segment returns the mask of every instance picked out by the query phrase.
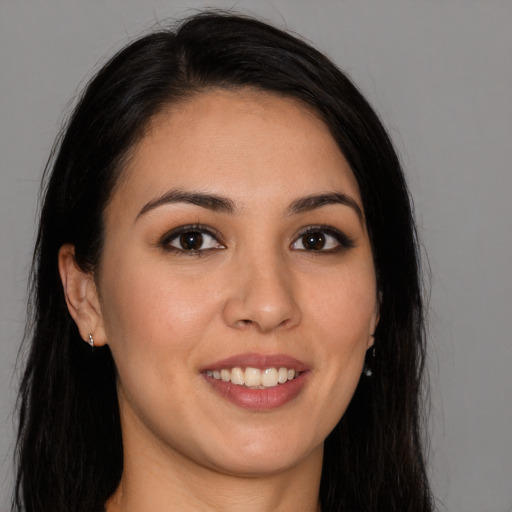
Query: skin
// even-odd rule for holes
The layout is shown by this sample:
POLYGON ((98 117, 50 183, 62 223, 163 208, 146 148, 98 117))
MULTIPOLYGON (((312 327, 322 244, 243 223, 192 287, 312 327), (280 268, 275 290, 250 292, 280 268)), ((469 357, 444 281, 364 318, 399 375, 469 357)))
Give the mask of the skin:
POLYGON ((375 271, 357 182, 324 122, 308 108, 294 100, 245 89, 234 91, 213 90, 196 96, 157 115, 135 149, 121 181, 105 211, 105 245, 99 269, 95 276, 81 272, 75 264, 72 245, 60 248, 59 266, 69 308, 85 341, 92 335, 96 345, 109 344, 117 367, 125 462, 121 484, 107 504, 107 511, 166 510, 227 511, 319 511, 318 495, 324 440, 346 410, 357 385, 378 318, 375 271), (287 354, 305 363, 310 371, 299 395, 281 407, 267 411, 253 411, 236 406, 214 391, 200 370, 218 360, 249 351, 261 354, 287 354), (217 211, 183 201, 144 207, 174 189, 220 195, 230 200, 234 212, 217 211), (179 252, 179 239, 161 241, 169 231, 181 226, 198 223, 215 230, 216 238, 206 237, 205 251, 179 252), (357 204, 363 216, 346 204, 330 204, 291 214, 290 205, 300 197, 327 193, 343 193, 357 204), (325 247, 313 250, 303 244, 302 229, 324 224, 342 232, 353 241, 350 247, 341 245, 328 233, 324 233, 325 247))

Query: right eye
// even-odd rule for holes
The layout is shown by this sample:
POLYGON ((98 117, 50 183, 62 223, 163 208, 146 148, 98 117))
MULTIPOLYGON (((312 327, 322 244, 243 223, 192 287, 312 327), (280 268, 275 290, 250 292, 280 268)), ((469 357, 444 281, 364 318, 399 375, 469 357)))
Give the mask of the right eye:
POLYGON ((208 229, 197 226, 191 226, 179 228, 166 235, 162 243, 166 247, 171 248, 182 253, 192 253, 192 254, 214 249, 222 249, 226 247, 218 241, 218 236, 214 234, 208 229))

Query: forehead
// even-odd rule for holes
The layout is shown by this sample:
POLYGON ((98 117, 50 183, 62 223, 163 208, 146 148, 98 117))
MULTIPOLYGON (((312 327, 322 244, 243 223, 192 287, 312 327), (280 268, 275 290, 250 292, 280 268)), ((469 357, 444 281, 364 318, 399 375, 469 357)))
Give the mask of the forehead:
POLYGON ((214 90, 197 94, 179 103, 168 106, 151 120, 142 138, 134 148, 118 189, 111 200, 115 204, 118 200, 142 203, 167 188, 184 188, 228 195, 241 204, 258 196, 263 203, 273 197, 284 200, 314 192, 338 191, 351 194, 359 202, 358 186, 349 166, 325 123, 316 112, 298 100, 252 89, 214 90))

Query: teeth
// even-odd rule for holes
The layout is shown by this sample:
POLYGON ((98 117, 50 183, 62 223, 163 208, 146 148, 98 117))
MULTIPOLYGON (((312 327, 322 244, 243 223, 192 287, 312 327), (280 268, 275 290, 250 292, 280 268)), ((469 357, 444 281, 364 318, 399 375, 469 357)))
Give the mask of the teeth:
POLYGON ((257 368, 247 367, 244 372, 239 366, 232 369, 210 370, 205 371, 207 376, 237 385, 244 385, 251 388, 261 389, 275 386, 286 383, 286 382, 295 378, 300 374, 296 370, 283 367, 277 368, 267 368, 263 370, 257 368))
POLYGON ((261 386, 261 370, 259 369, 248 367, 245 371, 245 385, 248 387, 254 387, 261 386))
POLYGON ((281 384, 287 382, 288 378, 288 372, 287 368, 281 367, 278 372, 278 382, 281 384))
POLYGON ((272 387, 277 386, 278 382, 278 372, 279 371, 274 368, 270 368, 264 370, 261 375, 261 385, 265 387, 272 387))
POLYGON ((241 368, 236 367, 231 370, 231 381, 233 384, 240 385, 244 385, 245 381, 245 375, 241 368))

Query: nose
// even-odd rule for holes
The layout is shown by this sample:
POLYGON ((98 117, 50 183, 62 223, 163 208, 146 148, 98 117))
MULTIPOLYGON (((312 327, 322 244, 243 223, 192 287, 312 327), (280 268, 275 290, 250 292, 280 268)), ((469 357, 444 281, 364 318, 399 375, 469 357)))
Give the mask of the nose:
POLYGON ((296 326, 300 322, 301 314, 300 309, 296 301, 291 273, 285 262, 274 256, 261 253, 257 256, 240 262, 230 275, 229 295, 225 303, 223 313, 226 324, 234 328, 242 330, 254 329, 262 333, 269 333, 279 329, 289 329, 296 326))

